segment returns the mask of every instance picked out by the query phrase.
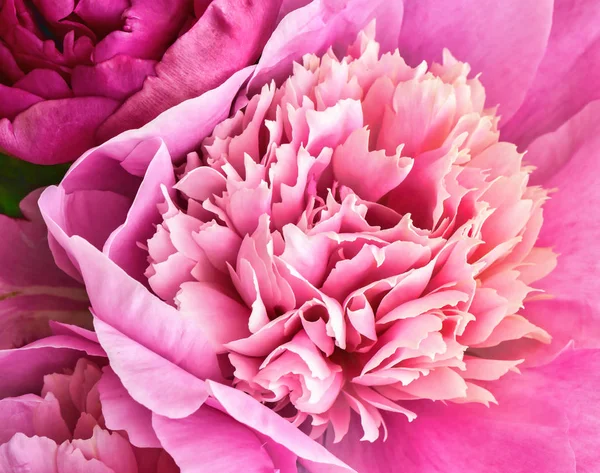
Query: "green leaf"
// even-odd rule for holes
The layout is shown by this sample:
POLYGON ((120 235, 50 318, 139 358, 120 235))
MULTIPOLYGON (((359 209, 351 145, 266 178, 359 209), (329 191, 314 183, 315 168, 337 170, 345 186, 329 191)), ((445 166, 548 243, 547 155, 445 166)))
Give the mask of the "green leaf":
POLYGON ((38 188, 56 184, 60 181, 70 166, 70 163, 57 165, 47 166, 37 165, 0 153, 0 214, 4 214, 12 217, 22 217, 19 207, 20 201, 28 194, 32 191, 38 188))

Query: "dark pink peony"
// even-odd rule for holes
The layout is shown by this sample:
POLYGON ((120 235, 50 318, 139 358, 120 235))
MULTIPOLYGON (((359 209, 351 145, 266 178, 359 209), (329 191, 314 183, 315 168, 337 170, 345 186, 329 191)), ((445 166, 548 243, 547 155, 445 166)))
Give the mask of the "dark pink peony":
POLYGON ((88 148, 127 129, 140 127, 168 108, 215 87, 236 71, 254 62, 276 23, 281 0, 262 0, 247 2, 224 0, 115 0, 97 1, 1 0, 0 5, 0 150, 29 161, 45 164, 72 161, 88 148))
MULTIPOLYGON (((257 68, 240 71, 217 88, 168 110, 141 129, 129 131, 84 154, 58 187, 46 190, 40 201, 58 266, 84 282, 92 304, 95 331, 114 371, 133 399, 155 414, 173 420, 189 418, 203 406, 216 380, 241 404, 240 419, 276 412, 317 437, 332 452, 361 472, 388 472, 393 464, 407 472, 542 471, 557 473, 593 470, 597 457, 598 399, 598 283, 591 275, 598 273, 595 220, 588 213, 599 204, 596 185, 598 132, 596 91, 582 86, 561 110, 539 115, 531 130, 520 130, 522 107, 552 109, 563 101, 546 92, 588 63, 596 64, 591 4, 505 2, 313 2, 285 16, 265 47, 257 68), (582 30, 581 42, 564 40, 561 31, 582 30), (373 17, 377 19, 376 43, 371 26, 348 48, 373 17), (579 52, 566 62, 564 50, 579 52)), ((586 82, 581 73, 571 83, 586 82)))

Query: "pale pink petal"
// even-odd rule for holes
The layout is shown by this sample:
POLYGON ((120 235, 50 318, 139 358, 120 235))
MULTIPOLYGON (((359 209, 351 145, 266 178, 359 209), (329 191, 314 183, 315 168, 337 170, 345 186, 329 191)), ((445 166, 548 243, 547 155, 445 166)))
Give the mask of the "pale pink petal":
MULTIPOLYGON (((28 437, 18 432, 12 439, 0 446, 0 472, 5 473, 10 473, 21 470, 30 473, 60 473, 56 460, 58 446, 54 441, 44 437, 28 437)), ((94 471, 94 473, 109 473, 108 468, 103 471, 99 470, 94 471)))
POLYGON ((437 0, 406 3, 399 44, 400 52, 410 65, 415 66, 422 61, 440 60, 443 48, 449 48, 458 59, 469 63, 474 71, 483 73, 481 79, 486 88, 487 102, 491 107, 500 104, 499 113, 506 121, 513 115, 521 104, 544 56, 552 22, 552 1, 545 0, 525 5, 517 0, 498 2, 490 0, 462 0, 455 2, 441 2, 437 0))
POLYGON ((150 411, 133 400, 114 372, 109 366, 103 369, 102 377, 98 385, 98 389, 102 406, 102 411, 107 428, 114 430, 122 430, 126 432, 131 443, 137 447, 150 448, 156 448, 161 446, 152 428, 152 415, 150 411))
POLYGON ((79 65, 74 68, 71 75, 71 85, 73 92, 76 96, 100 96, 122 101, 141 89, 146 77, 154 75, 155 61, 137 58, 121 54, 93 66, 79 65))

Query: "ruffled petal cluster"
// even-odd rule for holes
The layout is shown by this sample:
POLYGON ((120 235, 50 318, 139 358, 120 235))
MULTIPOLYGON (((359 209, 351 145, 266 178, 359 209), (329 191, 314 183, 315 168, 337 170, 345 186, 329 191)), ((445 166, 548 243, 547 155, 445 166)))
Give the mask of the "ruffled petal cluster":
POLYGON ((520 314, 533 289, 532 284, 553 270, 556 258, 550 249, 534 246, 543 221, 542 208, 549 192, 527 184, 532 168, 524 166, 515 145, 500 141, 495 110, 484 108, 485 92, 478 78, 469 78, 470 68, 445 51, 443 63, 408 67, 398 51, 382 54, 369 27, 341 59, 330 51, 322 57, 307 54, 283 85, 268 84, 229 119, 222 122, 178 171, 178 181, 173 189, 163 186, 162 222, 147 244, 150 265, 145 274, 154 293, 178 308, 182 318, 194 320, 231 366, 223 371, 237 387, 301 424, 309 419, 316 437, 331 425, 339 441, 347 433, 352 410, 360 416, 365 439, 374 441, 385 427, 382 411, 398 412, 414 420, 410 402, 417 399, 488 404, 496 399, 480 382, 497 379, 521 363, 507 355, 512 343, 528 338, 548 344, 550 335, 520 314))

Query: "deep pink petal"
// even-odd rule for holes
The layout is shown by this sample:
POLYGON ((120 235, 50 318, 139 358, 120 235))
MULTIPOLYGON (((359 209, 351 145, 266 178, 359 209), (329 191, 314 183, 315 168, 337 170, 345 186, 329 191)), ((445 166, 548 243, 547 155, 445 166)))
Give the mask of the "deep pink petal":
POLYGON ((101 63, 90 66, 86 65, 79 65, 73 69, 71 77, 71 85, 75 96, 100 96, 122 101, 141 89, 146 77, 154 75, 155 61, 136 58, 121 54, 101 63))
POLYGON ((159 60, 166 49, 175 38, 191 11, 184 0, 160 0, 152 2, 148 2, 141 0, 132 0, 131 5, 124 13, 124 28, 113 31, 98 43, 94 52, 94 62, 99 63, 108 60, 119 54, 123 54, 137 58, 159 60))
POLYGON ((54 70, 46 69, 35 69, 16 82, 13 86, 47 99, 58 99, 71 97, 73 93, 64 78, 54 70))
MULTIPOLYGON (((274 25, 278 10, 279 0, 268 0, 249 4, 232 0, 214 0, 193 27, 169 48, 156 68, 157 77, 150 77, 145 83, 143 89, 126 102, 101 128, 98 136, 102 141, 124 130, 139 127, 156 117, 160 113, 183 101, 197 96, 217 86, 236 71, 253 63, 260 54, 262 47, 274 25)), ((155 15, 160 18, 168 19, 168 15, 157 8, 155 15)), ((167 3, 175 8, 178 2, 167 0, 158 4, 167 3)), ((149 29, 148 34, 155 36, 156 32, 149 29)))
POLYGON ((18 115, 12 122, 6 118, 0 119, 0 147, 10 154, 14 155, 28 161, 41 164, 51 164, 72 161, 95 144, 94 134, 98 126, 116 109, 118 102, 111 99, 98 97, 82 97, 43 101, 32 106, 18 115), (57 127, 58 122, 61 126, 57 127))
POLYGON ((7 119, 10 120, 14 120, 16 116, 23 112, 33 105, 42 101, 43 101, 43 98, 26 90, 14 87, 10 87, 0 84, 0 115, 3 119, 2 122, 7 119))

